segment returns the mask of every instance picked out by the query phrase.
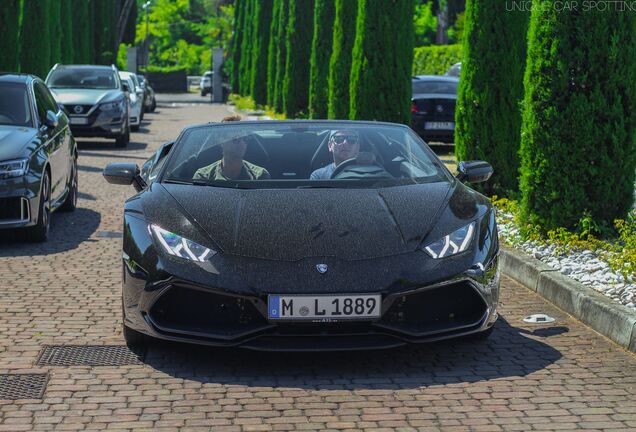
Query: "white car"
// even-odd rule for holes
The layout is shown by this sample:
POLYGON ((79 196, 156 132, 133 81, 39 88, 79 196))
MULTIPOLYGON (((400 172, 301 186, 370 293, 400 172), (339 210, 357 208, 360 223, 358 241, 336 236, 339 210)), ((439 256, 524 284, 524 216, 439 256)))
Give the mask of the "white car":
POLYGON ((200 92, 201 96, 206 96, 206 95, 211 93, 212 91, 212 81, 214 73, 214 72, 210 71, 206 71, 208 72, 205 72, 201 79, 200 84, 200 92))
POLYGON ((139 82, 135 74, 128 72, 119 72, 121 80, 127 83, 130 90, 128 93, 129 97, 129 121, 131 126, 131 130, 135 132, 139 130, 141 122, 143 119, 143 111, 144 103, 143 99, 144 95, 144 91, 139 82))

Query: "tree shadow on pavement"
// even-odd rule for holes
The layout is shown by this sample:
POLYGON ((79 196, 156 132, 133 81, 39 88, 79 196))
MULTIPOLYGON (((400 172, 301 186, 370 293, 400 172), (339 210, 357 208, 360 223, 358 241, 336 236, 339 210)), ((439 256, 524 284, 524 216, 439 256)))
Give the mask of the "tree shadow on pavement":
POLYGON ((171 376, 208 383, 212 383, 272 387, 289 387, 311 389, 409 389, 444 384, 474 382, 498 378, 525 376, 548 367, 562 357, 560 352, 546 343, 524 336, 523 330, 514 327, 501 317, 492 335, 486 340, 473 340, 466 338, 387 350, 350 352, 284 353, 257 352, 245 350, 213 348, 157 341, 153 340, 145 357, 145 363, 171 376))
POLYGON ((101 215, 93 210, 85 208, 78 208, 72 213, 54 212, 51 216, 51 225, 48 240, 42 243, 30 243, 24 240, 19 230, 7 230, 0 239, 0 257, 35 256, 54 254, 74 249, 78 247, 80 243, 87 240, 99 227, 101 215))

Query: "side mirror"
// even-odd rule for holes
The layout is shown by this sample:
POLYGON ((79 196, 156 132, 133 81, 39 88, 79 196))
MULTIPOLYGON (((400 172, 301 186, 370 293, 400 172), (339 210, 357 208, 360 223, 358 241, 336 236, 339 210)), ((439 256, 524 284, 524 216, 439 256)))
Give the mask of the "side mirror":
POLYGON ((130 93, 131 91, 130 86, 129 88, 128 82, 124 81, 122 81, 122 87, 123 91, 130 93))
POLYGON ((459 163, 458 170, 457 179, 463 182, 475 183, 484 182, 488 180, 494 172, 492 166, 488 163, 484 161, 463 161, 459 163))
POLYGON ((46 117, 44 121, 44 125, 48 128, 53 129, 57 127, 59 122, 59 120, 56 114, 52 111, 48 110, 46 114, 46 117))
POLYGON ((145 181, 141 177, 139 167, 133 163, 111 163, 106 166, 103 172, 104 177, 110 184, 125 185, 133 185, 138 192, 144 189, 147 185, 145 181))

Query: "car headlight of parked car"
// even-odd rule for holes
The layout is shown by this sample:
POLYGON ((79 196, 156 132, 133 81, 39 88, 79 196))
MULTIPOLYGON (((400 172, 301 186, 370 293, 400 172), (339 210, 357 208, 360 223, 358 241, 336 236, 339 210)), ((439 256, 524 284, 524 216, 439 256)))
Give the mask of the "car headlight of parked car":
POLYGON ((218 253, 214 250, 203 246, 197 243, 166 230, 151 223, 150 228, 158 242, 167 253, 184 259, 200 262, 202 262, 218 253))
POLYGON ((125 111, 125 100, 126 99, 122 98, 115 101, 106 103, 100 104, 100 110, 110 112, 114 111, 118 111, 122 112, 125 111))
POLYGON ((473 237, 475 228, 475 222, 471 222, 471 223, 455 231, 432 243, 424 247, 424 250, 434 259, 444 258, 450 256, 463 252, 469 247, 473 237))
POLYGON ((26 174, 28 167, 28 159, 16 159, 18 160, 0 161, 0 179, 19 177, 23 176, 26 174))

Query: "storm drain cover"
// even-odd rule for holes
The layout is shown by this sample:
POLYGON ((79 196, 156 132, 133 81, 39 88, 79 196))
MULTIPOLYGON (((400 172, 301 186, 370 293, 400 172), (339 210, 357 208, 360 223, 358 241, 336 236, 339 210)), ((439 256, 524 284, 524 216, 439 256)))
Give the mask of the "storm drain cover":
POLYGON ((0 399, 42 399, 48 379, 47 374, 0 374, 0 399))
POLYGON ((96 237, 107 238, 122 238, 123 236, 122 232, 114 231, 99 231, 96 233, 96 237))
POLYGON ((140 357, 142 353, 136 353, 132 351, 127 347, 122 345, 68 345, 64 346, 46 346, 42 352, 37 362, 38 366, 118 366, 136 364, 141 364, 140 357))
POLYGON ((527 323, 533 323, 537 324, 546 323, 551 323, 555 321, 555 318, 549 316, 545 314, 534 314, 524 318, 523 321, 527 323))

